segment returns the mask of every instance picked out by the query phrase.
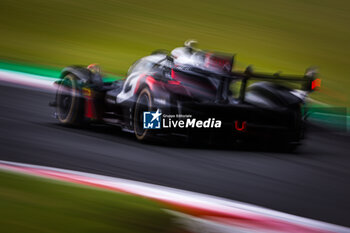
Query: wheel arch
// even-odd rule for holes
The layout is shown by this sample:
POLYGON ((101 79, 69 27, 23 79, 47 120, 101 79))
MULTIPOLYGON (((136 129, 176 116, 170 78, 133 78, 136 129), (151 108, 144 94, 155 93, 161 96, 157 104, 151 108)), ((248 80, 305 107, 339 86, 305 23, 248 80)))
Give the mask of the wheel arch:
POLYGON ((77 79, 85 83, 86 81, 87 83, 90 79, 90 71, 84 67, 82 66, 68 66, 63 69, 60 76, 60 80, 62 80, 66 75, 70 74, 74 75, 77 79))
POLYGON ((266 100, 265 107, 291 107, 299 105, 303 103, 303 100, 299 98, 291 93, 293 90, 283 85, 278 84, 270 82, 256 82, 248 87, 246 101, 251 103, 256 104, 259 100, 254 101, 252 94, 259 98, 259 96, 261 101, 266 100))

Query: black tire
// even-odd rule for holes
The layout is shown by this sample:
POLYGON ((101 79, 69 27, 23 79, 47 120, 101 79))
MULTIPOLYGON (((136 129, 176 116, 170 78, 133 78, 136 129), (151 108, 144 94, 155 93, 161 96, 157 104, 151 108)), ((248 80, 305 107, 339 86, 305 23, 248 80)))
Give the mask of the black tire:
POLYGON ((141 141, 144 141, 150 139, 151 133, 148 129, 144 129, 143 126, 143 112, 146 111, 151 111, 153 106, 153 101, 151 93, 149 89, 147 88, 143 88, 145 89, 142 89, 138 96, 137 100, 135 104, 133 122, 133 127, 135 134, 136 138, 141 141))
POLYGON ((79 125, 83 123, 84 113, 83 99, 81 96, 81 91, 77 84, 77 78, 71 74, 67 74, 63 79, 61 84, 59 85, 56 96, 57 106, 56 113, 57 111, 57 117, 60 123, 67 125, 79 125))

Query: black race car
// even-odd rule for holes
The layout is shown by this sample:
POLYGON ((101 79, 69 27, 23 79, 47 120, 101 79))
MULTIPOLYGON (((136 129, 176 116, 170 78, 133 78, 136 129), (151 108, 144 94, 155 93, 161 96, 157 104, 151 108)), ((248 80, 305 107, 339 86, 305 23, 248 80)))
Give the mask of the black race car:
POLYGON ((303 76, 283 76, 278 73, 274 74, 255 73, 250 66, 243 72, 233 71, 234 57, 230 55, 196 49, 191 41, 185 43, 184 47, 176 48, 170 53, 160 50, 138 60, 130 67, 125 79, 113 82, 103 82, 101 71, 97 65, 91 65, 86 68, 81 66, 71 66, 63 69, 60 80, 56 82, 57 86, 56 100, 50 104, 56 107, 56 117, 61 123, 71 125, 79 125, 92 122, 118 125, 123 129, 134 133, 138 140, 145 140, 157 138, 167 138, 173 136, 183 137, 190 141, 199 141, 203 143, 221 143, 228 144, 240 141, 261 141, 289 145, 298 145, 304 134, 304 123, 306 114, 303 107, 305 96, 321 83, 316 77, 316 72, 310 68, 303 76), (291 83, 300 85, 299 89, 286 87, 291 83))

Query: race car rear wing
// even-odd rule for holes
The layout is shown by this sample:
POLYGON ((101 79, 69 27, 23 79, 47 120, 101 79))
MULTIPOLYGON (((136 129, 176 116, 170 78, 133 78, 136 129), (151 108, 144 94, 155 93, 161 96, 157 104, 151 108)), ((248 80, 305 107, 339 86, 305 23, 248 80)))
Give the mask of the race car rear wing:
POLYGON ((174 71, 183 73, 194 76, 206 78, 214 78, 220 80, 218 87, 216 101, 219 102, 227 100, 229 93, 229 86, 232 80, 241 80, 242 82, 239 95, 239 100, 243 102, 244 101, 247 87, 248 80, 257 80, 276 81, 297 82, 301 84, 301 88, 300 89, 306 92, 311 92, 317 89, 321 85, 321 80, 317 78, 317 71, 315 68, 311 68, 307 69, 304 75, 282 75, 279 73, 272 74, 253 72, 252 66, 248 66, 244 72, 233 71, 229 73, 217 73, 210 71, 202 69, 198 67, 184 65, 173 68, 174 71))
POLYGON ((279 73, 271 74, 263 73, 259 73, 253 72, 252 66, 248 66, 244 72, 231 72, 231 75, 238 78, 242 80, 240 91, 240 96, 239 98, 242 102, 244 99, 248 80, 253 80, 253 79, 257 80, 276 81, 298 82, 302 85, 300 89, 307 92, 311 92, 319 88, 321 84, 321 80, 317 76, 317 69, 312 67, 307 69, 304 75, 282 75, 279 73))

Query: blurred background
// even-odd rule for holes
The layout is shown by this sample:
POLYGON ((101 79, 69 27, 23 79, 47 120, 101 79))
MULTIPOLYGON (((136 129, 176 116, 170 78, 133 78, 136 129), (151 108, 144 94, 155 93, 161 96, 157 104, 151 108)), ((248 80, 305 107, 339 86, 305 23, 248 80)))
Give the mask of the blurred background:
POLYGON ((237 54, 236 59, 236 69, 242 69, 252 63, 257 71, 279 71, 302 74, 308 66, 315 65, 319 67, 322 84, 321 91, 313 94, 313 99, 339 106, 349 106, 350 94, 348 90, 350 83, 349 75, 350 59, 350 14, 350 2, 339 0, 297 0, 293 1, 283 0, 219 0, 215 1, 205 0, 198 1, 140 0, 93 0, 1 0, 0 5, 0 60, 44 65, 61 68, 67 65, 98 63, 107 71, 123 76, 132 62, 156 49, 171 49, 182 45, 185 40, 192 38, 198 39, 201 48, 237 54))

